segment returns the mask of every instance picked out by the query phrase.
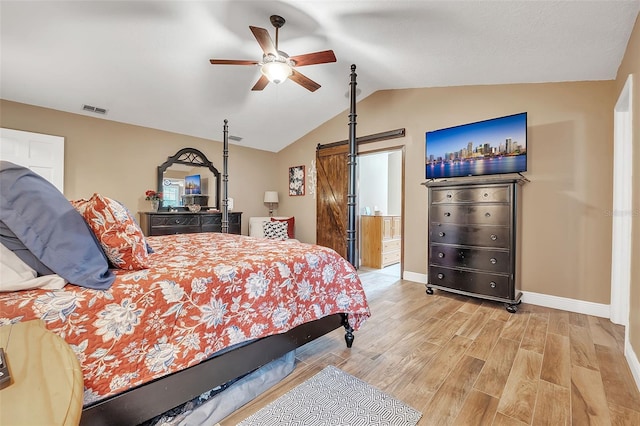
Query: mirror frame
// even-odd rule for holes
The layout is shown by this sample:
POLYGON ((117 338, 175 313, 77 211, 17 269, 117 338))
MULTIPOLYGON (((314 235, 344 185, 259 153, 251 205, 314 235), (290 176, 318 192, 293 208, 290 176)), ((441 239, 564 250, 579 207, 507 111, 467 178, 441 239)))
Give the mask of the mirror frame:
MULTIPOLYGON (((221 181, 219 172, 201 151, 194 148, 183 148, 176 153, 175 155, 168 157, 167 161, 158 167, 157 172, 157 182, 158 192, 163 192, 163 187, 164 171, 172 165, 175 164, 180 164, 197 167, 207 167, 214 175, 216 179, 216 208, 220 210, 221 192, 221 181)), ((162 208, 164 208, 161 203, 162 208)))

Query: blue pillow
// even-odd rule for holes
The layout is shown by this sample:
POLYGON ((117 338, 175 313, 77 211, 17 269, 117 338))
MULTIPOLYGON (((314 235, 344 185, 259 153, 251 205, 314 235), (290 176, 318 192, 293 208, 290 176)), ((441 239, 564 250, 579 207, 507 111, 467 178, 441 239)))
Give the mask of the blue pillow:
POLYGON ((73 284, 94 289, 108 289, 115 279, 115 275, 108 269, 108 261, 95 236, 82 217, 58 189, 42 177, 28 169, 6 161, 0 161, 0 219, 31 254, 52 271, 73 284))

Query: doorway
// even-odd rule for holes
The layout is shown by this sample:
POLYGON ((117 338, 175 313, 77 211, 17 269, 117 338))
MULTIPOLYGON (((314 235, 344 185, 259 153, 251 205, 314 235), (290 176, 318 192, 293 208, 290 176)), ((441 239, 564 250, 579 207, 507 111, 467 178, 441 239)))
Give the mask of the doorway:
MULTIPOLYGON (((628 326, 629 321, 630 276, 631 268, 631 240, 632 212, 632 163, 633 159, 632 132, 632 91, 633 80, 630 74, 623 88, 614 109, 614 174, 612 219, 613 223, 611 293, 610 320, 615 323, 628 326)), ((628 327, 626 327, 626 339, 628 342, 628 327)))
POLYGON ((358 248, 360 271, 365 272, 374 272, 397 279, 401 279, 402 271, 403 229, 403 148, 395 148, 387 150, 359 153, 357 169, 358 234, 358 248))

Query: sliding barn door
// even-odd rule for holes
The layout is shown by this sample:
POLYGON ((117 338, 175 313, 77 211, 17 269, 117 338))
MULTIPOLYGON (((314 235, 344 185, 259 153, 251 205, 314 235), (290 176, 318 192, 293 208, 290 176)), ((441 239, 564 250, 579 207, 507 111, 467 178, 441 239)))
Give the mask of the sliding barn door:
POLYGON ((348 172, 348 144, 328 148, 318 149, 316 158, 317 176, 317 222, 316 227, 317 231, 316 242, 320 245, 332 248, 345 258, 347 253, 347 218, 348 172))

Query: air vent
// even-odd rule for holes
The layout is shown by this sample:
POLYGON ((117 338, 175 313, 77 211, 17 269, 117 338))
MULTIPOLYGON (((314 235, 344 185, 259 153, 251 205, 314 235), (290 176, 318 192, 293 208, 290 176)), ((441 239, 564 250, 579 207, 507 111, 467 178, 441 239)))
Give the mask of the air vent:
POLYGON ((230 135, 227 137, 231 140, 238 142, 242 141, 243 139, 242 137, 231 135, 230 135))
POLYGON ((97 107, 85 104, 82 108, 85 111, 91 112, 99 114, 103 114, 103 115, 107 113, 107 109, 99 107, 97 107))

